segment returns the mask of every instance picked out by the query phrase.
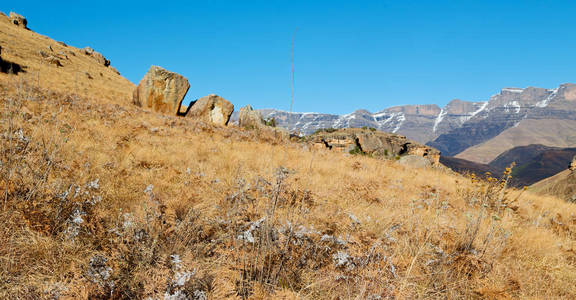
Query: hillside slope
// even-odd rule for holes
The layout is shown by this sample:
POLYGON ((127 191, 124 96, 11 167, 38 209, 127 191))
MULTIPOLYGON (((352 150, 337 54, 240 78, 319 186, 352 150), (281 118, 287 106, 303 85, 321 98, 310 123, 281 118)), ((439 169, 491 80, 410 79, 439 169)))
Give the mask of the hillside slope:
POLYGON ((488 163, 496 158, 502 153, 515 147, 531 145, 532 144, 542 144, 547 146, 564 148, 576 146, 576 120, 551 120, 542 119, 538 120, 524 120, 519 123, 518 126, 507 130, 486 142, 470 148, 456 155, 456 157, 481 163, 488 163))
POLYGON ((21 57, 7 57, 28 66, 27 72, 0 76, 0 152, 0 299, 308 299, 361 298, 365 299, 528 298, 574 298, 576 294, 576 237, 576 204, 508 189, 497 180, 479 181, 434 168, 412 169, 391 161, 314 149, 298 143, 291 143, 264 132, 212 125, 198 120, 158 114, 133 106, 128 99, 131 84, 121 77, 111 75, 98 79, 109 92, 100 92, 92 79, 78 77, 87 94, 65 92, 72 69, 37 66, 40 76, 54 77, 51 86, 24 80, 33 71, 35 56, 50 40, 19 29, 2 35, 8 45, 20 42, 21 57))
POLYGON ((512 171, 512 177, 509 184, 516 187, 528 186, 565 170, 576 154, 576 148, 566 148, 552 147, 536 144, 532 145, 516 147, 506 151, 487 164, 476 163, 471 161, 453 157, 441 157, 440 162, 453 170, 463 174, 467 173, 471 173, 482 176, 487 172, 494 174, 502 174, 506 168, 514 164, 512 171))
POLYGON ((569 170, 565 170, 551 177, 545 179, 534 184, 530 186, 529 190, 534 193, 544 195, 554 195, 561 199, 568 201, 575 202, 576 200, 576 172, 569 170))
POLYGON ((9 76, 7 69, 0 73, 0 80, 7 82, 13 81, 13 85, 25 83, 29 86, 37 88, 49 88, 56 91, 76 94, 81 96, 98 97, 101 101, 105 100, 117 103, 125 103, 131 96, 135 85, 123 77, 114 69, 105 65, 104 59, 97 54, 89 55, 83 50, 56 41, 27 29, 12 24, 7 16, 0 13, 0 37, 1 57, 3 61, 18 65, 23 70, 18 73, 18 77, 9 76), (55 65, 57 60, 61 66, 55 65))

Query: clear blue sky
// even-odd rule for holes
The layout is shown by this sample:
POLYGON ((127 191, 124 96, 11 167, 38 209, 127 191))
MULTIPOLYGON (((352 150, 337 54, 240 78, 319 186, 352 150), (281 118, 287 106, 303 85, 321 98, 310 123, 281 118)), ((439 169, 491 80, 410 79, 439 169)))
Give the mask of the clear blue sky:
POLYGON ((131 1, 111 1, 1 1, 0 10, 4 12, 14 11, 26 15, 33 30, 78 47, 90 46, 104 54, 121 73, 136 84, 151 65, 158 65, 187 76, 191 85, 187 98, 196 98, 212 93, 218 94, 233 102, 237 108, 246 104, 259 108, 289 109, 290 96, 290 43, 293 32, 298 27, 295 44, 296 82, 295 111, 312 111, 332 113, 347 113, 360 108, 376 111, 393 105, 434 103, 442 105, 455 98, 483 101, 503 87, 514 86, 520 87, 533 86, 552 88, 564 82, 576 82, 576 1, 525 0, 521 1, 448 1, 444 0, 426 1, 395 0, 369 1, 273 1, 131 1))

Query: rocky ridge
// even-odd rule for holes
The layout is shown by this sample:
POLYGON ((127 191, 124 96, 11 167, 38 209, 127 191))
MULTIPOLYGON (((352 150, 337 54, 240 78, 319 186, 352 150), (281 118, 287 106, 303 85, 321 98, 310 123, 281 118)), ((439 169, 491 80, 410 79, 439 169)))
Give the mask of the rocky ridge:
MULTIPOLYGON (((321 128, 350 128, 371 127, 382 131, 401 134, 421 143, 425 143, 440 150, 445 155, 454 156, 469 148, 489 140, 509 129, 521 126, 524 120, 576 120, 576 84, 564 84, 555 89, 548 89, 531 87, 525 88, 505 88, 487 101, 473 102, 456 99, 441 108, 436 105, 411 105, 391 107, 376 113, 360 110, 344 115, 313 113, 292 113, 269 109, 260 110, 264 118, 274 118, 279 126, 304 135, 311 134, 321 128)), ((474 156, 464 158, 474 161, 474 156)), ((551 144, 548 146, 572 146, 551 144)), ((517 146, 527 145, 520 142, 517 146)))
POLYGON ((431 165, 438 166, 440 158, 440 152, 433 148, 418 143, 408 139, 405 136, 368 129, 348 128, 343 129, 323 131, 318 132, 309 137, 309 142, 313 148, 355 154, 364 154, 379 158, 390 159, 398 159, 404 156, 418 156, 427 159, 431 165))

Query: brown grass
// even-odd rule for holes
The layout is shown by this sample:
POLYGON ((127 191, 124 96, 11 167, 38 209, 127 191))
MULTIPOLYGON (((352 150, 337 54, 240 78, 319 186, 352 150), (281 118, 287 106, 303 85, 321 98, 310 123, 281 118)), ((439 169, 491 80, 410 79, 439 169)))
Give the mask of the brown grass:
MULTIPOLYGON (((465 178, 441 169, 410 169, 391 161, 313 150, 302 144, 284 142, 270 133, 215 126, 192 120, 151 113, 128 104, 131 85, 111 76, 94 87, 89 79, 84 79, 86 94, 63 92, 74 76, 66 67, 55 69, 38 64, 41 76, 53 75, 53 84, 38 86, 27 74, 0 76, 0 242, 0 298, 139 299, 183 296, 193 299, 249 298, 254 299, 386 299, 482 298, 491 299, 526 298, 542 299, 557 298, 573 299, 576 294, 575 207, 572 203, 505 188, 500 181, 465 178)), ((24 40, 39 47, 49 40, 21 31, 24 40)), ((21 29, 0 30, 3 38, 21 29)), ((35 69, 30 57, 21 57, 23 63, 35 69)))
POLYGON ((0 72, 0 81, 4 82, 15 81, 26 81, 28 84, 61 92, 77 94, 83 96, 96 96, 102 101, 117 103, 125 103, 131 96, 134 84, 116 73, 110 68, 97 63, 95 59, 85 54, 82 50, 72 46, 64 46, 47 37, 11 24, 7 17, 0 15, 0 46, 2 50, 1 56, 3 60, 23 66, 23 72, 16 77, 0 72), (39 52, 43 52, 51 57, 59 57, 62 67, 57 66, 49 62, 49 59, 43 57, 39 52))
POLYGON ((2 170, 0 180, 2 202, 0 298, 48 298, 54 295, 73 298, 160 298, 167 294, 206 295, 211 298, 369 298, 572 298, 575 294, 574 205, 551 198, 539 197, 503 189, 500 183, 464 178, 442 170, 410 170, 391 161, 311 150, 300 144, 291 144, 242 129, 216 127, 186 119, 156 115, 131 106, 106 103, 36 89, 26 85, 18 87, 3 85, 2 106, 2 170))

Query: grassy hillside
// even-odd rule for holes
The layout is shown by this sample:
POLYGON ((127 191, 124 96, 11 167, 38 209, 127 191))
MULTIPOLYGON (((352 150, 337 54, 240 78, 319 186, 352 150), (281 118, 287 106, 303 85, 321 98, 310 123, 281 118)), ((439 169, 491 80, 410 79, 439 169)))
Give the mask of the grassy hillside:
POLYGON ((561 199, 572 202, 576 202, 576 173, 569 170, 565 170, 553 176, 540 181, 530 186, 529 190, 534 193, 544 195, 554 195, 561 199))
MULTIPOLYGON (((54 78, 50 85, 38 85, 26 76, 33 73, 33 58, 22 56, 20 62, 29 66, 27 73, 0 76, 0 152, 0 298, 137 299, 242 299, 296 299, 477 298, 496 299, 519 298, 573 298, 576 294, 576 240, 575 205, 550 197, 544 197, 507 189, 505 181, 465 178, 440 169, 410 169, 395 162, 311 149, 305 145, 287 142, 265 133, 210 125, 198 121, 152 113, 128 104, 131 85, 125 79, 110 75, 97 86, 111 89, 103 93, 88 77, 81 80, 85 89, 77 94, 67 91, 73 65, 56 68, 37 66, 41 78, 54 78)), ((6 34, 2 28, 2 37, 18 44, 31 55, 48 40, 21 30, 6 34)))
POLYGON ((11 24, 6 16, 0 14, 0 42, 2 60, 18 65, 22 68, 17 77, 0 72, 0 81, 14 85, 23 81, 31 86, 63 92, 75 94, 86 97, 97 96, 101 101, 112 101, 116 103, 126 103, 127 99, 131 99, 132 92, 134 85, 111 68, 97 62, 95 58, 85 54, 83 50, 57 42, 47 37, 11 24), (62 66, 57 66, 49 61, 51 57, 59 60, 62 66))
POLYGON ((529 186, 539 181, 552 176, 565 170, 576 154, 576 148, 566 148, 552 147, 541 145, 530 145, 516 147, 506 151, 488 164, 482 164, 462 159, 451 157, 441 157, 440 162, 444 165, 462 174, 471 173, 482 176, 487 172, 494 174, 501 174, 509 166, 514 164, 509 185, 517 187, 529 186))

